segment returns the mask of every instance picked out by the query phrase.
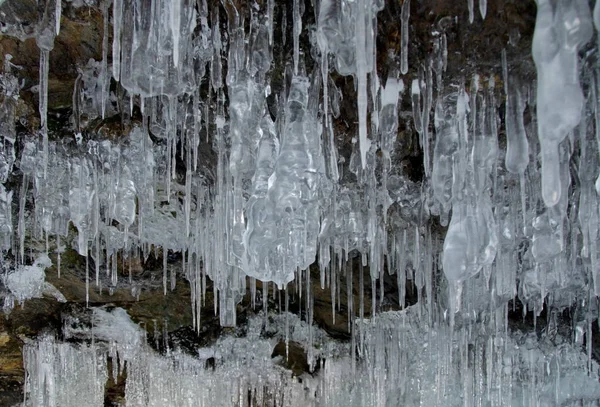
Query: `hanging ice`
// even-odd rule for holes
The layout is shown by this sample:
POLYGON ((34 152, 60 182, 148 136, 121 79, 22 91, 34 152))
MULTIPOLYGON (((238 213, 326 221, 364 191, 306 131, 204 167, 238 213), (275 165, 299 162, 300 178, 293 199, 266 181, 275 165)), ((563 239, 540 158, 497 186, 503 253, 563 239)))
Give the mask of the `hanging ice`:
POLYGON ((309 90, 315 92, 310 87, 308 78, 295 76, 292 80, 286 107, 281 146, 274 169, 268 180, 268 188, 265 195, 264 188, 265 173, 272 165, 273 155, 276 151, 276 143, 268 122, 264 128, 259 153, 262 160, 258 162, 255 191, 251 203, 251 212, 244 240, 249 257, 246 273, 264 281, 273 281, 281 287, 293 279, 296 268, 305 269, 314 261, 316 253, 316 240, 319 232, 318 211, 319 207, 318 190, 323 169, 323 161, 320 149, 319 134, 316 119, 309 103, 309 90))
POLYGON ((409 29, 410 7, 410 0, 405 0, 402 5, 401 14, 402 21, 401 34, 401 72, 404 76, 408 71, 408 57, 409 35, 409 29))
POLYGON ((436 137, 433 156, 432 183, 433 192, 435 197, 442 206, 443 212, 448 212, 450 208, 454 187, 452 182, 455 182, 453 174, 458 165, 459 155, 459 136, 457 112, 458 106, 462 99, 458 94, 454 93, 438 99, 435 111, 435 119, 436 137))
POLYGON ((580 0, 571 1, 560 0, 555 5, 548 0, 538 0, 538 9, 532 47, 533 58, 538 72, 537 100, 538 134, 542 150, 542 195, 546 206, 551 207, 559 201, 561 188, 558 165, 558 145, 581 120, 583 97, 579 77, 577 53, 580 47, 590 40, 593 28, 588 2, 580 0))
MULTIPOLYGON (((0 82, 0 243, 3 258, 0 288, 8 311, 15 303, 42 296, 65 297, 44 281, 45 254, 32 264, 29 253, 38 249, 59 261, 66 248, 75 249, 91 264, 84 270, 87 289, 95 281, 88 274, 94 267, 99 288, 121 289, 122 263, 162 253, 163 266, 148 284, 178 296, 178 278, 190 282, 193 329, 202 333, 205 303, 212 304, 222 326, 235 326, 240 301, 248 297, 253 307, 262 300, 265 312, 230 338, 222 334, 216 345, 191 356, 170 348, 162 357, 148 348, 142 331, 122 310, 95 309, 89 312, 93 329, 66 323, 60 333, 72 341, 93 341, 93 347, 64 345, 46 338, 26 347, 26 403, 62 406, 102 403, 106 355, 127 361, 126 403, 134 405, 217 405, 278 403, 283 406, 460 405, 562 405, 599 398, 590 338, 597 315, 598 275, 600 121, 595 51, 580 53, 592 34, 592 21, 586 0, 539 0, 533 51, 538 71, 537 90, 521 68, 527 67, 516 40, 520 34, 508 27, 509 46, 493 64, 468 63, 457 78, 454 53, 462 24, 480 14, 486 27, 496 21, 499 5, 469 0, 462 15, 436 18, 427 47, 415 47, 408 65, 409 44, 423 44, 422 18, 428 4, 406 0, 396 6, 400 34, 393 50, 381 48, 390 41, 375 36, 388 28, 377 24, 376 14, 387 4, 381 0, 339 0, 276 2, 161 0, 103 1, 99 6, 103 15, 102 58, 77 65, 68 135, 48 133, 48 79, 54 38, 60 25, 62 1, 39 1, 39 22, 19 35, 35 37, 41 49, 39 90, 42 137, 14 124, 29 114, 17 96, 29 86, 7 56, 0 82), (302 341, 311 373, 298 380, 274 366, 269 354, 279 340, 289 347, 292 340, 302 341), (347 331, 348 343, 320 342, 324 335, 312 323, 323 292, 331 296, 330 313, 347 331), (509 302, 522 304, 524 314, 545 312, 543 333, 519 334, 509 322, 509 302), (576 347, 587 345, 588 356, 551 331, 563 311, 569 310, 576 347), (299 305, 302 322, 291 314, 273 315, 273 297, 282 311, 299 305), (405 84, 398 75, 411 77, 410 101, 402 97, 405 84), (215 359, 215 369, 204 369, 207 358, 215 359), (498 91, 501 60, 504 90, 498 91), (539 140, 529 137, 537 123, 539 140), (476 71, 467 84, 461 76, 476 71)), ((140 296, 140 285, 133 274, 124 285, 140 296)), ((89 2, 70 1, 69 11, 89 2)), ((2 21, 2 34, 16 32, 2 21)), ((597 3, 593 22, 598 25, 597 3)))
POLYGON ((388 78, 386 85, 383 89, 382 96, 380 119, 381 138, 381 148, 385 156, 389 159, 390 153, 393 149, 397 137, 398 125, 398 107, 397 107, 399 95, 404 89, 403 83, 397 79, 393 78, 388 78))
POLYGON ((138 0, 122 2, 122 20, 117 21, 117 25, 124 20, 121 27, 117 26, 117 31, 121 31, 121 41, 120 74, 114 75, 129 92, 147 97, 161 95, 175 96, 187 91, 191 92, 195 84, 191 35, 196 25, 196 12, 190 0, 153 0, 149 3, 138 0))
POLYGON ((371 144, 367 134, 367 86, 368 76, 373 70, 373 57, 375 49, 373 34, 376 20, 375 19, 376 13, 383 8, 383 4, 377 1, 369 0, 347 1, 349 0, 335 1, 328 0, 321 3, 319 14, 319 33, 318 42, 322 53, 332 52, 336 57, 336 70, 343 75, 354 74, 357 88, 358 130, 361 162, 362 168, 366 167, 366 156, 371 144))

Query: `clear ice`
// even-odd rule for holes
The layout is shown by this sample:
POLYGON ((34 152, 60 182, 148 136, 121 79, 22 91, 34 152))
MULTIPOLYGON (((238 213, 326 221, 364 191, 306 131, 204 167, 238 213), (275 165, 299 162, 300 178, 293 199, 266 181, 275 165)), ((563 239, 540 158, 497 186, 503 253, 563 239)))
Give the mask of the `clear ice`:
MULTIPOLYGON (((598 321, 600 216, 600 75, 596 61, 600 24, 600 0, 591 5, 587 0, 539 0, 531 49, 537 80, 521 75, 510 46, 474 75, 447 78, 453 34, 444 18, 431 27, 431 50, 416 49, 412 35, 424 2, 405 0, 396 6, 400 20, 398 55, 386 55, 394 69, 384 72, 377 65, 378 14, 390 6, 382 0, 258 1, 245 8, 237 0, 222 0, 220 6, 204 0, 102 0, 102 58, 77 67, 69 134, 51 137, 48 124, 49 69, 64 7, 86 7, 92 0, 38 0, 35 27, 23 27, 6 11, 14 0, 0 0, 2 35, 34 39, 39 49, 39 128, 32 134, 17 134, 22 83, 11 55, 5 55, 0 76, 0 289, 5 314, 34 298, 51 297, 64 303, 65 296, 45 279, 56 268, 60 277, 61 254, 67 246, 94 263, 85 272, 86 290, 115 289, 127 279, 118 273, 118 262, 155 253, 180 253, 184 259, 176 272, 163 254, 164 270, 157 283, 165 294, 182 278, 190 284, 194 327, 202 335, 202 308, 210 294, 221 326, 235 327, 239 303, 249 290, 252 304, 280 302, 280 312, 249 317, 244 335, 221 335, 214 345, 197 349, 194 355, 173 348, 161 355, 150 348, 147 335, 122 309, 90 307, 90 327, 77 320, 66 321, 61 340, 47 334, 24 344, 25 406, 102 406, 106 381, 126 369, 125 406, 546 406, 597 405, 600 399, 599 368, 592 354, 592 334, 598 321), (349 340, 336 342, 314 324, 314 289, 331 292, 331 319, 345 317, 349 340), (312 373, 293 378, 270 353, 278 342, 303 344, 312 373), (546 324, 530 332, 514 325, 516 311, 546 324), (356 123, 338 124, 347 120, 342 104, 348 96, 356 110, 356 123), (290 295, 300 297, 302 318, 287 312, 290 295), (93 127, 118 115, 128 120, 129 126, 93 127), (418 150, 419 163, 400 163, 404 149, 418 150), (354 86, 355 95, 349 96, 340 79, 354 86), (410 177, 411 167, 419 167, 421 180, 410 177), (390 283, 398 288, 392 301, 387 296, 390 283), (410 289, 417 297, 416 303, 406 296, 410 289), (370 288, 372 304, 364 298, 370 288)), ((499 6, 487 0, 468 0, 464 10, 471 27, 486 23, 499 6)))

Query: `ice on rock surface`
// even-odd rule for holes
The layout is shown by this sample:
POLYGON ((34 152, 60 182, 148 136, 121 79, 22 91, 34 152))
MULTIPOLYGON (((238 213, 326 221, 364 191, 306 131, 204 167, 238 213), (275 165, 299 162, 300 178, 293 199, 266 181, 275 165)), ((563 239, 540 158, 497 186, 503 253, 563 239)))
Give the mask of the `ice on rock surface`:
POLYGON ((31 266, 21 265, 17 265, 14 269, 3 276, 3 283, 11 294, 5 300, 5 310, 10 310, 12 306, 11 302, 17 301, 20 305, 26 300, 33 298, 41 298, 43 293, 52 296, 61 303, 66 301, 63 295, 53 286, 45 281, 45 269, 51 267, 52 263, 50 259, 47 255, 40 255, 31 266))
MULTIPOLYGON (((178 278, 190 283, 192 329, 203 336, 207 305, 223 327, 234 327, 241 308, 245 326, 221 332, 213 346, 185 351, 168 342, 163 355, 151 350, 146 333, 121 308, 90 308, 88 322, 68 317, 60 333, 69 345, 44 336, 25 345, 25 406, 103 406, 108 354, 116 372, 127 367, 126 406, 482 406, 594 405, 600 397, 592 334, 598 319, 600 215, 600 97, 595 44, 586 45, 600 24, 598 0, 592 17, 587 0, 539 0, 532 49, 538 81, 522 72, 528 61, 514 61, 521 48, 512 41, 493 61, 469 61, 456 77, 452 25, 497 17, 498 7, 483 0, 466 2, 464 15, 436 19, 427 47, 416 51, 426 3, 406 0, 394 7, 381 0, 262 1, 118 0, 99 2, 103 17, 102 58, 78 65, 66 137, 48 129, 48 74, 63 1, 40 0, 35 28, 0 27, 18 38, 35 37, 40 49, 40 132, 29 134, 19 94, 27 85, 8 55, 0 79, 0 289, 5 311, 32 298, 66 298, 44 280, 51 257, 60 273, 60 254, 73 248, 90 263, 83 273, 87 290, 118 290, 124 285, 139 297, 143 283, 178 296, 178 278), (390 6, 401 24, 395 51, 382 55, 377 14, 390 6), (163 260, 162 270, 140 283, 122 276, 122 265, 135 258, 146 259, 152 252, 163 260), (294 378, 286 369, 284 356, 270 357, 278 344, 304 348, 308 372, 294 378), (333 320, 333 334, 318 329, 324 317, 333 320), (532 315, 536 330, 525 332, 532 315), (323 312, 324 292, 332 298, 323 312), (286 312, 294 307, 302 318, 286 312)), ((89 0, 68 2, 70 8, 92 4, 89 0)))

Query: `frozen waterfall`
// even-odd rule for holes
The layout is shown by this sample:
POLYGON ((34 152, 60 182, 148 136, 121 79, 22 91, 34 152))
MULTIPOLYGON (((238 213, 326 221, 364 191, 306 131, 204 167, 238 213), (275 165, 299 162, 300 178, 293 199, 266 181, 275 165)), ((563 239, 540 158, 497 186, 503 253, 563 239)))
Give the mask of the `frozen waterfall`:
POLYGON ((424 9, 443 14, 449 5, 426 0, 256 0, 36 0, 37 20, 23 25, 17 0, 0 0, 0 51, 3 38, 36 44, 39 54, 39 83, 27 85, 18 56, 5 53, 0 79, 0 293, 5 314, 35 298, 49 297, 62 303, 69 301, 57 284, 44 280, 52 272, 59 276, 67 248, 85 260, 81 272, 89 321, 69 319, 59 335, 49 332, 23 344, 25 407, 102 406, 106 382, 126 375, 123 406, 596 406, 600 405, 600 368, 594 346, 600 307, 600 71, 599 58, 600 0, 530 0, 537 13, 530 27, 515 24, 501 40, 469 31, 483 26, 505 6, 509 26, 512 0, 484 0, 453 6, 463 14, 424 19, 424 9), (163 260, 162 274, 153 280, 165 296, 182 281, 189 285, 194 331, 202 338, 207 301, 224 329, 215 343, 187 352, 164 345, 158 353, 144 329, 122 307, 95 305, 93 293, 127 288, 138 299, 143 288, 130 264, 154 256, 163 260), (96 10, 102 28, 100 57, 77 66, 66 127, 55 131, 49 101, 56 50, 66 34, 63 21, 86 10, 96 10), (328 317, 349 333, 334 340, 315 320, 316 290, 329 295, 328 317), (502 40, 502 49, 488 61, 471 61, 456 50, 463 33, 477 52, 502 40), (304 348, 309 372, 293 376, 280 364, 297 342, 304 348), (22 123, 25 101, 37 98, 36 123, 22 123), (535 322, 529 332, 508 320, 518 311, 535 322), (517 53, 520 31, 529 33, 527 62, 517 53), (249 296, 254 315, 244 315, 244 328, 238 326, 241 301, 249 296), (395 32, 381 21, 384 13, 399 17, 395 32), (273 346, 285 343, 285 356, 272 356, 273 346), (395 44, 383 52, 382 40, 395 44), (180 258, 175 268, 168 256, 180 258), (300 310, 289 311, 294 300, 300 310))

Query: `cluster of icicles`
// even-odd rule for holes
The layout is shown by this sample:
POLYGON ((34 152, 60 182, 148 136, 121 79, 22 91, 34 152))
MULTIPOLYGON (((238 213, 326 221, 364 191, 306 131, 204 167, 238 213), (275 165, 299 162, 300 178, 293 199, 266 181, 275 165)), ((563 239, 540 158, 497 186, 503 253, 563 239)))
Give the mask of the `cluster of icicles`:
MULTIPOLYGON (((430 326, 427 312, 413 308, 399 313, 383 313, 370 320, 358 323, 354 338, 359 358, 326 339, 327 335, 318 329, 309 343, 305 322, 292 315, 277 315, 272 318, 254 317, 249 320, 245 337, 220 337, 213 346, 200 349, 196 356, 172 348, 166 355, 158 355, 144 342, 145 332, 132 322, 122 308, 109 310, 93 309, 93 333, 79 321, 69 321, 64 333, 70 339, 92 339, 89 344, 80 346, 46 337, 24 347, 24 365, 27 372, 25 406, 44 407, 96 407, 104 405, 105 386, 121 382, 126 375, 123 405, 135 407, 324 407, 471 406, 595 406, 600 394, 597 373, 598 365, 559 335, 538 340, 535 334, 508 333, 500 326, 494 336, 476 335, 473 328, 453 331, 447 324, 430 326), (273 346, 283 339, 283 319, 289 330, 289 340, 311 347, 319 358, 319 375, 304 374, 299 380, 272 362, 271 355, 273 346), (268 338, 260 334, 264 331, 271 333, 268 338), (210 359, 214 367, 205 367, 210 359)), ((495 323, 502 325, 505 315, 500 313, 495 323)))
MULTIPOLYGON (((375 281, 385 270, 397 275, 401 293, 407 277, 427 286, 439 257, 455 310, 459 309, 464 282, 483 271, 488 281, 493 274, 495 294, 507 300, 518 294, 537 310, 550 292, 562 306, 560 291, 591 286, 593 294, 600 294, 597 257, 599 195, 598 158, 599 149, 597 73, 590 63, 580 67, 578 51, 589 42, 600 19, 600 5, 592 12, 583 0, 539 1, 532 54, 538 70, 537 88, 511 76, 505 53, 501 56, 505 120, 500 124, 494 71, 488 77, 474 76, 470 83, 448 88, 442 82, 447 63, 446 35, 436 31, 433 53, 410 86, 412 124, 424 154, 422 187, 409 181, 392 164, 399 126, 398 109, 406 88, 400 75, 408 72, 410 1, 403 1, 400 70, 380 83, 375 64, 376 14, 385 7, 382 1, 320 1, 316 29, 309 32, 316 62, 311 71, 300 47, 304 3, 293 1, 293 51, 290 62, 274 62, 275 3, 269 0, 247 16, 226 1, 227 39, 221 31, 219 9, 204 2, 153 0, 147 8, 139 1, 101 1, 104 18, 103 60, 89 62, 77 79, 73 98, 73 139, 48 142, 47 109, 48 56, 60 27, 61 1, 47 0, 35 33, 40 50, 40 140, 25 142, 20 157, 15 157, 15 116, 19 87, 8 57, 3 80, 3 134, 1 180, 6 182, 16 163, 23 175, 18 221, 12 221, 13 191, 0 190, 2 249, 11 250, 24 262, 25 236, 55 237, 60 265, 61 239, 67 239, 70 222, 77 228, 78 239, 72 243, 81 255, 94 257, 98 284, 103 263, 114 286, 117 282, 117 253, 147 256, 153 247, 183 252, 185 275, 194 287, 195 312, 202 301, 208 275, 219 293, 222 324, 235 325, 235 305, 246 291, 246 276, 284 286, 318 259, 322 285, 332 286, 348 255, 357 249, 375 281), (357 91, 358 137, 349 164, 337 152, 333 122, 339 117, 341 93, 330 77, 331 70, 354 77, 357 91), (91 118, 114 115, 117 105, 140 109, 144 121, 115 142, 103 137, 86 140, 81 135, 91 118), (207 180, 199 150, 203 139, 210 140, 219 160, 211 181, 207 180), (284 83, 273 109, 267 109, 272 71, 275 64, 284 66, 284 83), (448 229, 441 252, 425 221, 434 214, 448 229), (26 217, 27 194, 32 189, 35 206, 33 219, 26 217), (112 24, 112 58, 107 57, 109 20, 112 24), (125 100, 110 89, 111 80, 125 90, 125 100), (175 172, 178 159, 186 164, 184 179, 175 172), (506 133, 506 151, 499 149, 499 132, 506 133), (577 161, 577 185, 573 185, 570 167, 577 161), (527 107, 537 128, 523 121, 527 107), (531 161, 541 163, 541 178, 531 161), (348 168, 355 180, 346 181, 348 168), (199 89, 208 81, 208 91, 199 89)), ((480 1, 480 14, 485 17, 487 4, 480 1)), ((286 22, 283 18, 281 37, 285 43, 286 22)), ((469 1, 470 21, 473 17, 473 1, 469 1)), ((164 290, 169 281, 165 265, 164 290)))
MULTIPOLYGON (((182 252, 182 273, 192 286, 192 310, 198 331, 208 278, 212 279, 221 325, 234 326, 237 306, 249 286, 254 306, 258 280, 262 281, 262 301, 292 282, 305 299, 308 326, 304 340, 312 368, 332 355, 316 345, 309 266, 318 262, 322 289, 331 289, 333 317, 341 308, 342 289, 346 289, 353 356, 326 364, 323 376, 303 387, 265 371, 236 362, 224 373, 205 372, 202 363, 177 353, 165 361, 142 347, 107 337, 129 365, 130 405, 214 405, 255 394, 246 401, 286 399, 273 405, 526 405, 562 405, 599 398, 593 371, 591 336, 600 290, 598 255, 600 203, 600 74, 591 55, 579 56, 600 27, 600 0, 592 11, 587 0, 539 0, 532 52, 538 75, 536 83, 525 83, 513 73, 505 51, 496 60, 498 68, 451 86, 443 81, 449 58, 445 32, 434 31, 432 53, 408 84, 410 0, 401 5, 401 52, 398 69, 380 81, 376 64, 377 13, 385 8, 383 0, 322 0, 314 3, 317 27, 303 27, 304 0, 288 3, 265 0, 243 10, 232 0, 209 6, 206 0, 101 0, 104 17, 103 59, 82 67, 73 94, 73 136, 50 141, 47 117, 49 56, 60 28, 62 0, 39 0, 40 17, 34 34, 40 49, 40 132, 29 140, 19 140, 19 156, 15 155, 17 104, 20 92, 18 70, 7 56, 0 84, 0 248, 15 255, 17 270, 2 281, 14 298, 23 301, 32 290, 27 270, 36 270, 35 282, 43 283, 40 262, 26 269, 26 238, 43 240, 60 273, 61 254, 67 244, 95 263, 95 276, 86 268, 88 287, 119 284, 118 262, 157 250, 182 252), (537 315, 547 306, 548 332, 556 331, 561 309, 572 309, 573 343, 586 346, 587 358, 567 345, 548 350, 532 338, 508 331, 508 303, 516 297, 537 315), (332 78, 332 72, 354 76, 358 124, 351 157, 337 150, 342 93, 332 78), (396 164, 400 118, 408 120, 407 132, 414 131, 423 155, 423 181, 412 182, 396 164), (397 307, 406 308, 407 281, 418 295, 418 304, 398 314, 374 313, 385 302, 384 274, 395 275, 399 291, 397 307), (133 116, 134 109, 143 119, 117 138, 91 132, 90 122, 119 114, 133 116), (369 267, 372 292, 371 320, 365 319, 363 267, 369 267), (276 50, 276 38, 286 44, 288 5, 293 19, 290 58, 276 50), (360 269, 360 304, 353 304, 354 269, 360 269), (218 166, 207 169, 202 148, 214 150, 218 166), (17 170, 23 179, 19 191, 8 190, 9 180, 17 170), (431 225, 438 221, 447 231, 443 241, 431 225), (410 114, 398 115, 405 97, 412 107, 410 114), (280 388, 283 394, 263 394, 264 388, 280 388), (112 26, 112 55, 109 59, 109 22, 112 26), (284 79, 273 87, 276 67, 284 79), (18 219, 13 220, 12 204, 18 207, 18 219), (301 47, 308 36, 310 49, 301 47)), ((48 395, 82 400, 76 394, 94 394, 85 401, 97 406, 107 372, 97 348, 75 347, 45 339, 26 349, 27 393, 41 405, 70 405, 48 395)), ((163 290, 175 287, 176 273, 168 274, 168 256, 164 254, 163 290)), ((261 352, 266 360, 271 346, 256 339, 244 353, 261 352)), ((475 20, 474 0, 468 0, 469 20, 475 20)), ((487 1, 479 0, 480 17, 486 17, 487 1)))
MULTIPOLYGON (((532 53, 538 72, 537 84, 525 84, 511 74, 505 53, 498 57, 504 88, 504 122, 500 122, 496 72, 473 76, 469 84, 443 86, 448 59, 446 35, 435 31, 433 53, 408 87, 400 76, 408 73, 410 0, 402 2, 400 67, 381 84, 375 58, 376 19, 385 2, 369 0, 323 0, 318 3, 316 28, 308 32, 312 49, 301 49, 303 0, 293 1, 293 51, 289 61, 274 62, 274 37, 286 42, 287 13, 278 25, 274 0, 263 2, 247 15, 226 0, 222 9, 190 0, 104 1, 99 4, 104 14, 103 60, 86 65, 76 80, 73 98, 73 137, 49 142, 47 119, 48 56, 60 27, 61 0, 45 0, 35 34, 40 50, 40 140, 23 141, 20 157, 15 157, 15 114, 20 86, 8 57, 2 79, 2 142, 0 180, 5 183, 16 166, 23 175, 17 221, 12 220, 13 192, 0 185, 0 244, 23 263, 27 234, 56 242, 59 271, 62 240, 94 260, 98 286, 104 264, 112 286, 117 285, 117 257, 147 256, 156 247, 183 253, 183 271, 193 288, 193 309, 198 323, 208 276, 215 284, 222 325, 235 325, 235 305, 257 279, 285 287, 318 259, 322 285, 331 287, 335 314, 338 279, 350 254, 360 252, 374 282, 386 271, 397 276, 402 308, 407 278, 431 303, 447 291, 451 318, 473 299, 464 297, 467 282, 477 276, 486 281, 492 303, 500 305, 518 295, 523 303, 540 313, 545 299, 559 307, 572 305, 575 297, 600 294, 598 268, 600 115, 598 104, 598 72, 591 62, 581 64, 578 53, 591 39, 600 21, 600 1, 592 13, 586 0, 539 1, 532 53), (406 92, 412 106, 412 124, 424 154, 422 184, 410 182, 392 162, 398 142, 399 108, 406 92), (348 164, 337 150, 334 123, 340 116, 341 92, 330 77, 331 71, 355 77, 359 121, 355 146, 348 164), (82 137, 90 120, 114 115, 117 106, 140 111, 144 120, 116 141, 106 137, 82 137), (210 141, 219 161, 209 180, 201 157, 205 139, 210 141), (441 248, 427 220, 435 215, 448 230, 441 248), (273 66, 283 67, 283 84, 278 95, 270 95, 273 66), (27 194, 33 195, 34 215, 28 217, 27 194), (226 10, 227 34, 218 23, 222 10, 226 10), (112 59, 108 55, 109 21, 112 25, 112 59), (447 283, 434 279, 439 263, 447 283), (69 238, 69 223, 77 229, 77 240, 69 238), (184 162, 185 175, 178 174, 176 162, 184 162), (500 132, 506 135, 506 149, 500 148, 500 132), (310 51, 315 67, 305 66, 310 51), (523 120, 526 108, 533 120, 523 120)), ((175 273, 168 277, 165 257, 164 290, 175 284, 175 273)), ((485 17, 487 4, 480 0, 481 17, 485 17)), ((474 19, 473 0, 469 1, 470 21, 474 19)))

